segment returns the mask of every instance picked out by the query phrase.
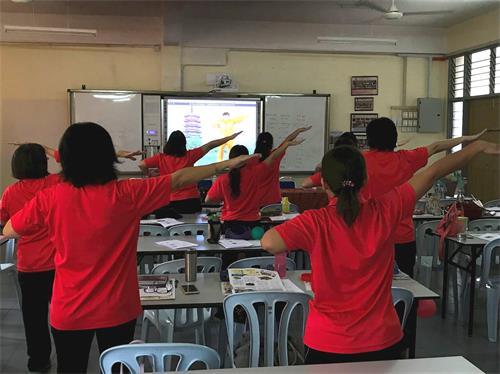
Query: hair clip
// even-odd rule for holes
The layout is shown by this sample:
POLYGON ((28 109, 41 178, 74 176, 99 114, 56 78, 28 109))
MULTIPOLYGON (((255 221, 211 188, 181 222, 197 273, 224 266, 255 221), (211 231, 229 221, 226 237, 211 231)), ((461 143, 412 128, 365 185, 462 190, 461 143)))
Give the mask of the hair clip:
POLYGON ((344 180, 342 183, 342 187, 346 188, 347 187, 353 188, 355 187, 354 183, 350 180, 344 180))

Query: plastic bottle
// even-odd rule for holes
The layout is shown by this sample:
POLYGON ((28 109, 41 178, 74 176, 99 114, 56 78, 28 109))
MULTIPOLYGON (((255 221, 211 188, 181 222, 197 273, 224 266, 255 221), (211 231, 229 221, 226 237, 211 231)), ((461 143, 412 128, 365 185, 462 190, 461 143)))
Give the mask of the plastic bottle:
POLYGON ((284 214, 286 214, 290 212, 290 203, 288 197, 283 197, 281 202, 282 212, 284 214))
POLYGON ((275 265, 274 263, 275 270, 282 279, 286 276, 286 252, 278 254, 275 255, 275 265))

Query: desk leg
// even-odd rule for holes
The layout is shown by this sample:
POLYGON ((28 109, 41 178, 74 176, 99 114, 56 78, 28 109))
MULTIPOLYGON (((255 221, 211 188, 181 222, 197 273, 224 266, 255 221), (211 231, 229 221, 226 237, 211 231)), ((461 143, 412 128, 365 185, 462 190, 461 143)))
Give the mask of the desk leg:
POLYGON ((415 358, 416 346, 417 319, 418 300, 414 300, 409 314, 406 323, 405 330, 408 335, 409 353, 409 358, 411 359, 415 358))
POLYGON ((448 292, 448 259, 449 249, 448 240, 445 239, 444 248, 445 252, 444 254, 443 275, 443 293, 442 298, 441 313, 441 317, 444 319, 446 315, 447 300, 448 292))
POLYGON ((470 278, 471 276, 470 285, 469 310, 468 332, 468 336, 472 336, 473 332, 474 316, 475 292, 476 272, 476 258, 477 260, 476 246, 471 246, 472 257, 471 262, 471 269, 470 278))

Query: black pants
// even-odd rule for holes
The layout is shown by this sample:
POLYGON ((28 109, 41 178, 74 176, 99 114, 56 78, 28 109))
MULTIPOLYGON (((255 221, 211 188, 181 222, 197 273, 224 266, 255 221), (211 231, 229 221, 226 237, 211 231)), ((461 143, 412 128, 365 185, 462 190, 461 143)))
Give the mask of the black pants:
POLYGON ((134 338, 134 334, 136 319, 126 323, 108 328, 104 328, 87 330, 59 330, 52 327, 52 333, 56 347, 57 359, 57 373, 85 373, 87 370, 89 355, 94 335, 96 335, 100 353, 111 347, 130 343, 134 338))
POLYGON ((401 342, 399 342, 391 346, 382 350, 352 354, 342 354, 318 351, 314 349, 307 347, 308 351, 307 351, 305 363, 308 364, 322 364, 331 363, 352 362, 371 361, 388 360, 400 359, 403 349, 401 342))
POLYGON ((201 202, 200 198, 193 198, 191 199, 186 199, 182 200, 172 201, 167 205, 152 212, 158 218, 180 218, 180 214, 192 214, 201 212, 201 202))
POLYGON ((31 371, 40 371, 49 363, 51 352, 51 343, 48 319, 48 311, 51 298, 55 270, 40 272, 18 272, 18 278, 21 291, 22 314, 25 330, 28 358, 28 369, 31 371))
POLYGON ((395 244, 395 259, 397 264, 401 271, 407 274, 413 278, 414 274, 414 268, 416 260, 416 241, 411 241, 413 242, 395 244))

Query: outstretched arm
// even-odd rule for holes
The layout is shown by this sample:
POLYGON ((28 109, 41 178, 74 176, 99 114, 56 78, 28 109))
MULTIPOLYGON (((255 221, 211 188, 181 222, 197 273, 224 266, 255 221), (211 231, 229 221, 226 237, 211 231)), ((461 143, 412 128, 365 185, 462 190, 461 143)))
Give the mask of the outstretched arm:
POLYGON ((135 156, 139 156, 143 154, 143 152, 139 150, 138 151, 134 151, 118 150, 116 153, 117 158, 124 158, 129 159, 134 161, 136 160, 135 156))
POLYGON ((212 149, 224 144, 225 143, 235 138, 240 134, 243 132, 241 131, 228 136, 223 138, 217 139, 207 143, 202 146, 202 149, 205 154, 211 150, 212 149))
POLYGON ((418 199, 423 196, 432 186, 436 180, 458 169, 462 168, 473 158, 479 153, 494 154, 500 154, 500 147, 496 144, 484 141, 476 141, 460 151, 447 156, 437 161, 428 168, 420 172, 410 179, 409 183, 415 191, 418 199))
POLYGON ((300 139, 302 140, 295 140, 285 141, 266 158, 263 162, 264 163, 268 166, 269 166, 285 152, 288 147, 298 145, 302 143, 305 139, 300 139))
POLYGON ((200 180, 211 176, 220 173, 242 166, 250 159, 256 157, 260 157, 259 153, 252 155, 244 155, 236 157, 232 159, 207 165, 206 166, 192 167, 181 169, 171 174, 171 186, 172 190, 176 190, 185 186, 196 183, 200 180))
POLYGON ((287 142, 295 140, 300 134, 309 130, 313 127, 312 126, 308 126, 306 127, 302 127, 295 130, 287 136, 281 144, 280 146, 287 142))
POLYGON ((440 141, 435 142, 427 146, 429 157, 435 154, 440 152, 449 150, 454 147, 465 142, 471 142, 476 140, 486 132, 486 129, 481 132, 477 134, 473 135, 459 137, 451 139, 447 139, 440 141))

